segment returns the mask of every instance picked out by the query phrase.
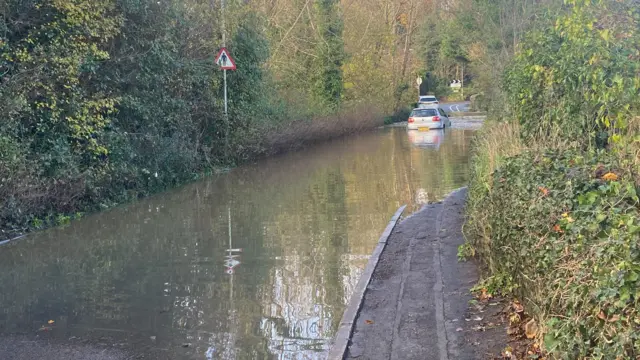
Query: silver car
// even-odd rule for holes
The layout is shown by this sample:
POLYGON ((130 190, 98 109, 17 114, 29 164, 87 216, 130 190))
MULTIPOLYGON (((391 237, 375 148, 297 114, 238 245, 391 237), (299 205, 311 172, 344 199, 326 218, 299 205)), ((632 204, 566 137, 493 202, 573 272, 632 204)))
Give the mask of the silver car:
POLYGON ((410 130, 420 130, 441 129, 452 126, 450 120, 446 113, 440 107, 433 107, 429 108, 417 108, 412 111, 408 120, 407 128, 410 130))

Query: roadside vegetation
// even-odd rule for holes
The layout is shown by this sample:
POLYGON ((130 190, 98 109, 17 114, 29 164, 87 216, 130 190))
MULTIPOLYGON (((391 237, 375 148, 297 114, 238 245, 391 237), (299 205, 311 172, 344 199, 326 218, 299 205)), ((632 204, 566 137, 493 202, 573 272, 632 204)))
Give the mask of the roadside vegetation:
POLYGON ((428 17, 444 10, 437 4, 412 0, 348 1, 227 1, 226 11, 226 45, 237 63, 238 71, 228 72, 229 98, 228 124, 223 115, 223 78, 213 59, 223 43, 222 14, 219 1, 201 0, 0 0, 0 241, 29 230, 66 222, 84 212, 100 210, 187 182, 212 172, 231 167, 248 160, 381 125, 385 114, 393 114, 416 99, 415 78, 424 74, 425 62, 418 48, 419 34, 428 17))
POLYGON ((463 95, 453 93, 448 85, 453 78, 465 80, 465 97, 476 94, 474 104, 486 110, 497 92, 490 75, 501 72, 526 29, 555 1, 523 1, 522 7, 489 1, 343 0, 228 1, 225 12, 225 42, 239 69, 228 73, 229 97, 228 123, 223 115, 223 78, 213 59, 223 43, 222 10, 218 1, 202 0, 0 0, 0 239, 70 220, 86 212, 100 210, 187 182, 212 172, 225 169, 257 157, 293 149, 304 144, 367 129, 386 122, 405 121, 419 92, 454 99, 463 95), (424 79, 419 91, 416 84, 417 77, 424 79))
POLYGON ((465 254, 475 254, 485 266, 484 288, 520 299, 534 320, 536 331, 531 334, 552 359, 635 359, 640 355, 640 187, 640 9, 635 2, 570 0, 557 13, 548 15, 528 31, 516 47, 516 54, 504 68, 490 112, 491 117, 475 141, 465 232, 469 242, 463 250, 465 254))

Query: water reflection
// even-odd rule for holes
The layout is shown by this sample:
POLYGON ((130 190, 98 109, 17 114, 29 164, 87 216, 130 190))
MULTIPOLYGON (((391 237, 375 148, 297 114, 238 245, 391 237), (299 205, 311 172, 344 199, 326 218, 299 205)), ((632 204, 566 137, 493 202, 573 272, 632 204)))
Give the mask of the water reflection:
POLYGON ((431 148, 437 150, 439 149, 445 134, 445 130, 441 129, 434 129, 427 131, 421 131, 413 130, 407 131, 409 140, 414 146, 425 148, 431 148))
POLYGON ((74 337, 121 347, 157 359, 323 359, 345 306, 375 244, 391 215, 401 204, 409 204, 410 212, 466 183, 470 131, 446 130, 436 149, 425 150, 412 145, 405 129, 395 128, 344 139, 236 169, 230 173, 84 219, 64 228, 34 234, 23 240, 0 247, 0 334, 33 333, 50 318, 56 323, 46 335, 52 341, 65 343, 74 337))

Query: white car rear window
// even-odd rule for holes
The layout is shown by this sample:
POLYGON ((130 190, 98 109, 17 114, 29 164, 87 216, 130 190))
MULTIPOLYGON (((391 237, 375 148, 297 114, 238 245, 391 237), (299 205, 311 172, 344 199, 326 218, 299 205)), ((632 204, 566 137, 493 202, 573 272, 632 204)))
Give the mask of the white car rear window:
POLYGON ((434 97, 421 97, 420 100, 422 102, 434 102, 438 100, 434 97))

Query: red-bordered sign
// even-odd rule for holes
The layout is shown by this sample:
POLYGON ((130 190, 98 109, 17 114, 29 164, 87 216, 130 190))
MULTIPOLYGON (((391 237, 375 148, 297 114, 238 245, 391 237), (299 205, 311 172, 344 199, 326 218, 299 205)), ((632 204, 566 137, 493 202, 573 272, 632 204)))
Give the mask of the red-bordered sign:
POLYGON ((215 60, 216 64, 220 66, 220 69, 227 70, 236 70, 236 66, 235 62, 226 48, 221 48, 215 60))

